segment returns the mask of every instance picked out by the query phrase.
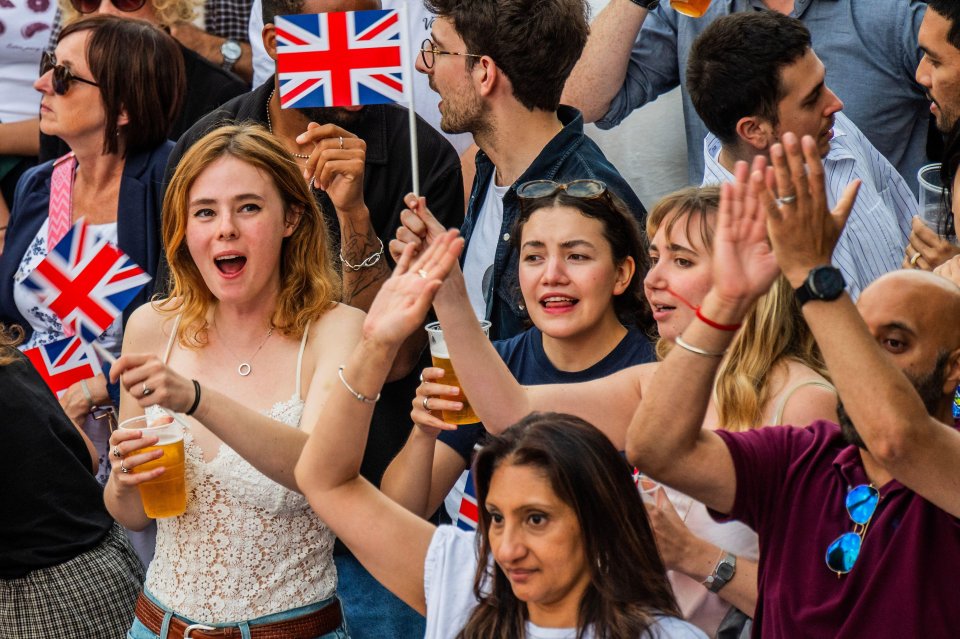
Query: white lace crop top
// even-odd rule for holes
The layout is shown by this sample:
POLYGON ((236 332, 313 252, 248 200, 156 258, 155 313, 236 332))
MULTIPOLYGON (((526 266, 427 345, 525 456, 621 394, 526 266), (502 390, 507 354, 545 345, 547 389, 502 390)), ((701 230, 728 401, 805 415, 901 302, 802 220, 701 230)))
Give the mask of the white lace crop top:
MULTIPOLYGON (((207 463, 189 431, 185 428, 185 472, 187 488, 187 509, 181 516, 157 520, 158 528, 155 556, 148 570, 145 587, 159 600, 179 614, 201 622, 220 623, 250 619, 287 610, 326 599, 335 593, 337 577, 332 557, 335 536, 311 510, 305 497, 270 480, 224 443, 215 458, 207 463)), ((265 415, 298 429, 304 404, 300 396, 300 371, 306 336, 305 332, 297 361, 296 390, 290 401, 278 403, 265 415)), ((168 360, 173 342, 172 336, 164 360, 168 360)))

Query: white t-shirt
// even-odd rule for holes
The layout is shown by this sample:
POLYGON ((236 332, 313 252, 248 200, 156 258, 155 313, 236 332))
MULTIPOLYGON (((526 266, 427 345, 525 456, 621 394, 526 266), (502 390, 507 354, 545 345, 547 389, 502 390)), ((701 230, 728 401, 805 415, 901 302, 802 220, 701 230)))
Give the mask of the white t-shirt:
POLYGON ((55 0, 12 0, 8 2, 0 2, 0 94, 3 98, 0 102, 0 122, 14 122, 38 117, 41 94, 31 86, 39 76, 41 55, 48 42, 57 4, 55 0))
MULTIPOLYGON (((427 76, 414 70, 413 84, 415 112, 445 136, 451 143, 460 155, 474 140, 470 134, 448 134, 440 130, 439 95, 429 87, 427 76)), ((266 53, 262 40, 263 21, 261 0, 254 0, 249 23, 248 32, 253 54, 254 75, 253 86, 258 87, 275 73, 275 63, 266 53)), ((428 12, 421 1, 408 2, 408 20, 410 27, 410 45, 413 50, 413 54, 417 55, 422 41, 430 35, 434 15, 428 12)), ((402 4, 402 0, 382 0, 383 9, 397 8, 402 4)))
MULTIPOLYGON (((429 546, 424 567, 424 586, 426 606, 426 631, 424 639, 453 639, 465 625, 473 609, 478 603, 473 591, 474 576, 478 562, 476 539, 476 533, 464 531, 452 526, 440 526, 436 531, 429 546)), ((652 627, 640 639, 706 639, 706 635, 690 624, 675 617, 660 616, 652 627)), ((527 622, 525 635, 526 639, 576 639, 576 628, 542 628, 527 622)), ((594 634, 588 628, 585 639, 594 639, 594 634)))
POLYGON ((487 301, 484 296, 490 290, 489 283, 493 275, 494 260, 503 221, 503 198, 510 186, 496 186, 494 177, 491 177, 484 203, 478 214, 464 261, 463 272, 469 299, 478 319, 486 319, 487 301))

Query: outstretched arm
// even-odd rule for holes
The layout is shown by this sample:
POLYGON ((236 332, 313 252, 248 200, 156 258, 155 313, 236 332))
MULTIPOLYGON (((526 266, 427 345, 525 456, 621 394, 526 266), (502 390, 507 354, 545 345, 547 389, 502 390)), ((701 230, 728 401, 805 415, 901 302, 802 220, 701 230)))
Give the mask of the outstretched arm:
MULTIPOLYGON (((816 338, 846 410, 871 454, 898 480, 928 500, 955 516, 960 516, 960 476, 956 471, 960 455, 960 432, 929 414, 911 382, 882 350, 847 295, 831 302, 811 301, 804 305, 803 314, 816 338)), ((829 264, 833 248, 846 220, 845 212, 831 215, 825 203, 823 167, 812 139, 805 136, 801 144, 793 134, 785 134, 782 147, 776 144, 770 151, 774 167, 767 175, 767 190, 763 197, 767 209, 770 237, 783 272, 794 286, 800 286, 813 267, 829 264), (774 200, 776 193, 792 193, 797 195, 796 203, 778 208, 774 200)), ((949 356, 949 374, 955 379, 959 352, 955 350, 949 356)), ((851 197, 849 186, 845 198, 851 197)))
POLYGON ((595 122, 606 114, 613 98, 623 85, 633 45, 647 16, 647 10, 628 0, 611 0, 590 25, 590 34, 582 55, 572 71, 564 87, 561 102, 579 108, 586 122, 595 122))
POLYGON ((373 303, 364 325, 362 339, 340 371, 341 379, 328 382, 334 385, 322 411, 305 414, 304 419, 316 423, 296 468, 297 481, 313 508, 378 581, 419 612, 425 613, 424 561, 434 530, 433 526, 385 496, 359 474, 374 404, 400 345, 414 331, 419 330, 436 291, 459 254, 463 243, 453 231, 443 235, 411 265, 414 246, 408 247, 401 256, 393 275, 383 286, 373 303))
MULTIPOLYGON (((627 453, 631 462, 646 474, 691 496, 720 512, 729 512, 734 502, 736 482, 732 458, 718 434, 701 428, 713 388, 713 381, 723 355, 735 336, 735 330, 722 330, 696 319, 685 330, 650 382, 628 432, 627 453), (677 398, 683 399, 683 410, 677 410, 677 398)), ((779 272, 767 239, 763 211, 757 204, 757 195, 763 184, 756 180, 747 185, 748 171, 746 163, 740 162, 735 169, 736 183, 722 185, 713 256, 713 285, 700 308, 700 315, 719 325, 738 326, 757 298, 767 291, 779 272)), ((754 169, 763 169, 764 158, 756 158, 754 169)))

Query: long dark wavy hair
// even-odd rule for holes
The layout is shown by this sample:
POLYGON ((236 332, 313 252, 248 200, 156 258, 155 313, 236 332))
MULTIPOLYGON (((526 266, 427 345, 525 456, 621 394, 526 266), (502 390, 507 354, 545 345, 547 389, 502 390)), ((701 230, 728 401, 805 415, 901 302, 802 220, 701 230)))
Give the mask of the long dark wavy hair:
POLYGON ((511 240, 515 251, 520 252, 523 227, 533 214, 540 209, 551 207, 567 207, 578 211, 586 217, 599 220, 602 224, 604 238, 610 246, 615 266, 621 265, 627 257, 632 257, 635 264, 633 276, 623 292, 613 298, 614 309, 620 322, 628 327, 635 326, 643 333, 651 337, 656 336, 656 325, 643 290, 643 282, 650 265, 647 242, 636 219, 622 200, 607 189, 601 197, 589 198, 572 197, 563 190, 558 190, 555 194, 543 197, 521 199, 520 213, 511 230, 511 240))
POLYGON ((532 413, 497 437, 493 437, 477 454, 473 468, 479 508, 479 561, 473 589, 479 602, 457 639, 521 639, 524 635, 528 607, 515 596, 504 572, 492 561, 488 534, 491 518, 485 507, 492 476, 501 465, 532 466, 546 475, 555 494, 573 509, 579 522, 591 580, 580 604, 577 637, 581 638, 589 627, 597 639, 637 639, 654 623, 654 615, 681 616, 667 579, 645 511, 626 462, 602 433, 580 418, 560 413, 532 413))

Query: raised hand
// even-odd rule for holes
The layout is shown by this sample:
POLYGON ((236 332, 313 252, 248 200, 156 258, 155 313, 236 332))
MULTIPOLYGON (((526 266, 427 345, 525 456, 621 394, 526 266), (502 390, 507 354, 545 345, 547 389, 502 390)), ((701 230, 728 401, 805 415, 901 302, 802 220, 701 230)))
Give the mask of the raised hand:
POLYGON ((765 157, 757 156, 750 171, 746 162, 738 162, 734 172, 735 182, 721 185, 721 196, 713 252, 713 291, 725 301, 739 303, 751 302, 766 292, 780 272, 767 237, 765 212, 759 203, 758 194, 765 188, 761 180, 751 179, 752 175, 761 175, 766 165, 765 157))
POLYGON ((320 125, 311 121, 307 131, 299 135, 296 140, 299 144, 314 143, 315 147, 308 160, 304 172, 304 177, 311 181, 314 187, 323 190, 329 196, 339 215, 367 214, 363 193, 366 149, 366 143, 354 134, 333 124, 320 125))
POLYGON ((784 274, 795 288, 800 286, 812 268, 830 263, 833 251, 853 207, 860 184, 860 179, 850 183, 832 211, 828 208, 823 165, 813 137, 805 136, 801 143, 793 133, 785 133, 782 138, 782 143, 771 146, 772 169, 768 168, 765 175, 766 189, 760 193, 760 199, 767 212, 767 227, 776 258, 784 274))
POLYGON ((406 246, 397 261, 397 265, 392 275, 384 284, 373 301, 363 327, 364 338, 397 347, 414 331, 420 328, 436 292, 451 269, 456 263, 463 246, 463 241, 455 229, 442 234, 414 260, 415 247, 411 244, 406 246))

